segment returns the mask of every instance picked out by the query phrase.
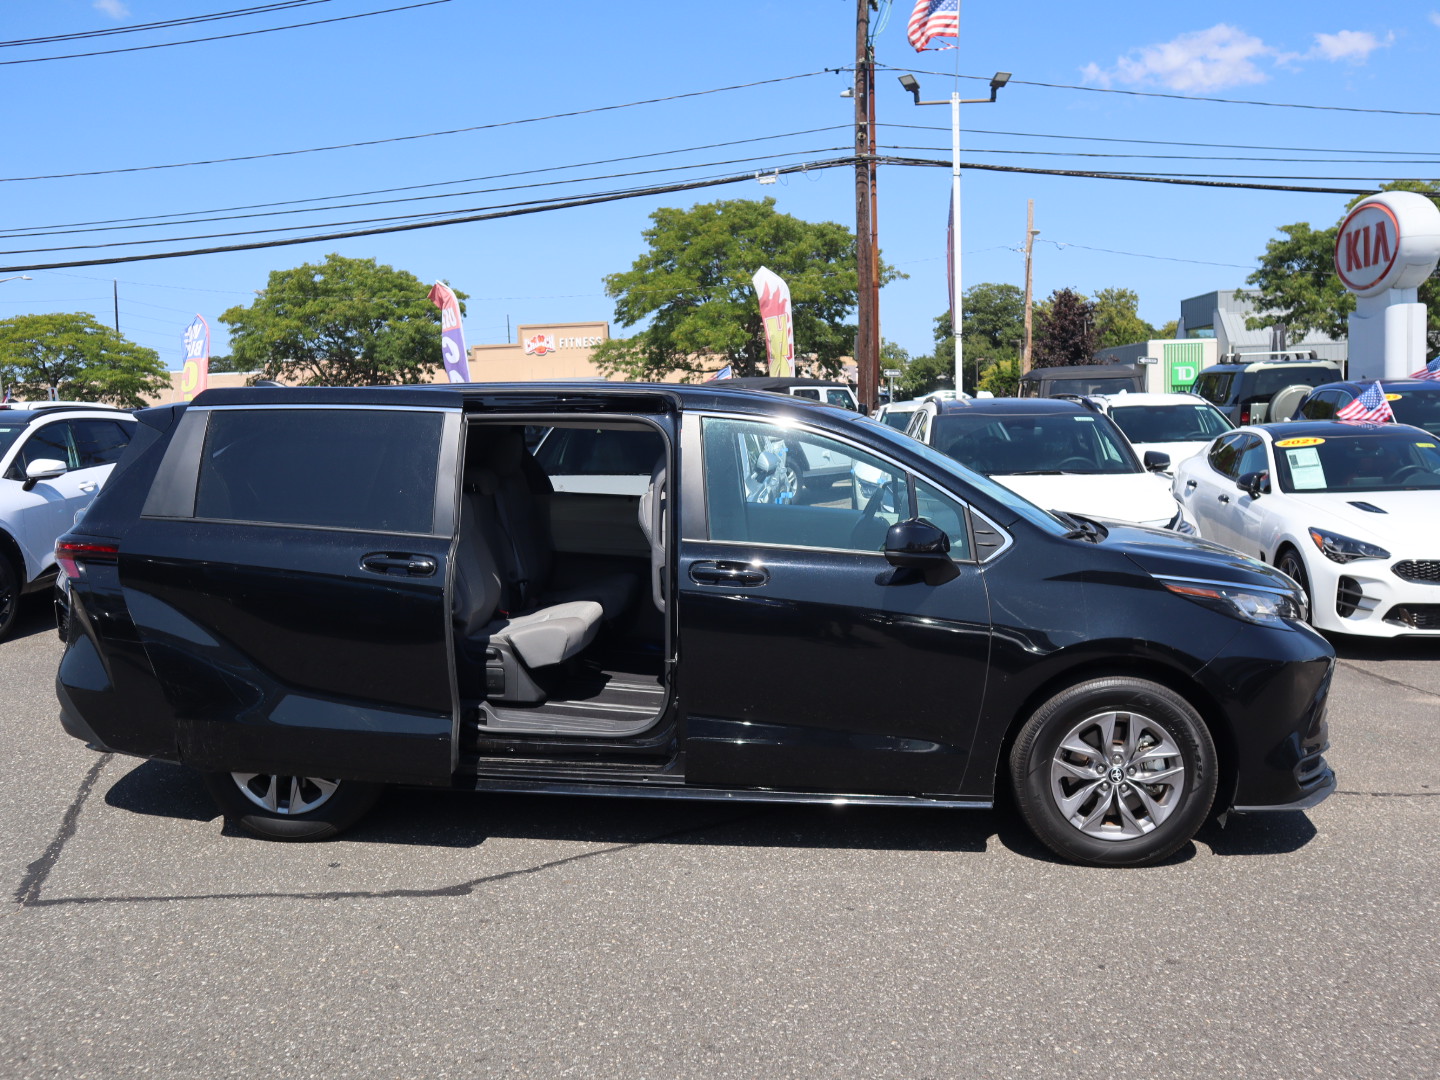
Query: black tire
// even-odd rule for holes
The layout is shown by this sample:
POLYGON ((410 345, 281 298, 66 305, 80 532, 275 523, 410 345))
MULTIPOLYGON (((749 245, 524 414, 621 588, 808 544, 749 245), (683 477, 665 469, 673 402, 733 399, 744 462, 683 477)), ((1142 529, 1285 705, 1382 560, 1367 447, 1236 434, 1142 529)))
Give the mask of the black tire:
POLYGON ((1280 571, 1293 579, 1300 587, 1305 596, 1307 604, 1308 621, 1313 625, 1314 621, 1315 604, 1308 580, 1308 575, 1299 552, 1287 544, 1277 556, 1276 566, 1280 571))
POLYGON ((207 772, 202 775, 207 788, 224 816, 256 836, 276 841, 313 841, 329 839, 358 821, 375 804, 385 785, 345 780, 224 772, 207 772), (296 813, 289 812, 298 779, 298 806, 311 806, 296 813), (274 809, 264 806, 267 791, 274 809))
POLYGON ((0 640, 5 639, 13 627, 20 607, 21 587, 21 580, 12 561, 0 550, 0 640))
POLYGON ((1213 741, 1201 717, 1186 700, 1166 687, 1138 678, 1112 677, 1083 682, 1056 695, 1039 708, 1021 730, 1009 756, 1013 790, 1022 816, 1036 837, 1059 856, 1076 863, 1103 867, 1151 865, 1167 858, 1189 841, 1208 817, 1217 787, 1218 763, 1213 741), (1154 776, 1154 783, 1134 784, 1136 774, 1154 776))

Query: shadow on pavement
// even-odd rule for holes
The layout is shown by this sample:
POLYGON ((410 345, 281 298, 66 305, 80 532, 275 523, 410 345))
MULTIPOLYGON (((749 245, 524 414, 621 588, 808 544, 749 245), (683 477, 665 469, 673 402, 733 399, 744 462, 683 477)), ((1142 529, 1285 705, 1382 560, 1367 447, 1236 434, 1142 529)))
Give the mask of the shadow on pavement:
POLYGON ((1383 663, 1389 661, 1440 660, 1440 639, 1386 638, 1364 638, 1347 635, 1325 635, 1340 659, 1383 663))
MULTIPOLYGON (((25 595, 20 598, 20 608, 16 615, 16 619, 6 640, 16 640, 47 633, 52 635, 56 633, 55 609, 51 589, 46 589, 35 593, 25 595)), ((56 645, 60 644, 56 636, 56 645)))
POLYGON ((1213 821, 1202 828, 1195 838, 1204 843, 1218 856, 1260 856, 1292 853, 1301 849, 1317 835, 1317 830, 1303 811, 1288 811, 1269 813, 1232 815, 1224 827, 1213 821))

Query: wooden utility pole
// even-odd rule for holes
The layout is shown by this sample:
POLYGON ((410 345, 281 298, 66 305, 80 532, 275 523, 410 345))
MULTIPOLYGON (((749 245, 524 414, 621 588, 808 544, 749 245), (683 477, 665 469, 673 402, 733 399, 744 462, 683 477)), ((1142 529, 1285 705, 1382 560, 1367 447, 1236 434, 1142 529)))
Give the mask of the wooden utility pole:
POLYGON ((877 288, 876 244, 874 236, 871 175, 873 167, 874 135, 871 123, 873 76, 868 36, 870 0, 857 0, 856 59, 854 91, 855 111, 855 147, 857 293, 858 308, 855 356, 858 376, 858 393, 862 410, 869 413, 878 405, 877 288))
POLYGON ((1032 334, 1033 296, 1033 241, 1038 232, 1034 227, 1034 199, 1028 201, 1025 253, 1024 320, 1024 335, 1021 362, 1021 375, 1031 371, 1033 338, 1032 334))

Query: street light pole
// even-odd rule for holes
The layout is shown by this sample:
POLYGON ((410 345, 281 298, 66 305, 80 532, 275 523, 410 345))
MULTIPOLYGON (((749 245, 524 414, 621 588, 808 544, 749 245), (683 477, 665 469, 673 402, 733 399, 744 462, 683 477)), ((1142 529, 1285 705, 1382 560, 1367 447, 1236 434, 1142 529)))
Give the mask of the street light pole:
POLYGON ((7 282, 13 280, 34 280, 28 275, 17 275, 5 278, 0 278, 0 283, 7 282))
POLYGON ((961 210, 960 119, 960 106, 966 104, 995 103, 999 89, 1005 86, 1012 76, 1010 72, 997 72, 990 82, 990 96, 984 99, 961 99, 959 92, 953 92, 949 100, 921 101, 919 81, 909 74, 898 77, 902 87, 912 94, 916 105, 935 105, 950 104, 952 112, 952 249, 950 254, 952 267, 952 329, 955 345, 955 390, 963 393, 963 297, 961 261, 961 241, 962 235, 961 210))

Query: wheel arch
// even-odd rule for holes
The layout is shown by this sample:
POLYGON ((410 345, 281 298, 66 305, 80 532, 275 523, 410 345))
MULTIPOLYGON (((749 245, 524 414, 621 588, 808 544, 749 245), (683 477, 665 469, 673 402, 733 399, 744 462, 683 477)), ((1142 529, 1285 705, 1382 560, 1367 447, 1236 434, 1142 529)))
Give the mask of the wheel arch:
POLYGON ((1117 656, 1098 658, 1086 655, 1042 682, 1020 703, 1009 723, 995 761, 991 762, 991 776, 997 798, 1004 792, 1008 794, 1008 763, 1011 751, 1023 726, 1044 703, 1070 687, 1109 677, 1124 677, 1144 679, 1158 684, 1178 694, 1197 711, 1210 734, 1218 756, 1218 782, 1211 816, 1222 813, 1232 805, 1238 781, 1238 750, 1232 729, 1218 700, 1197 681, 1176 668, 1151 658, 1117 656))
POLYGON ((18 541, 5 528, 0 528, 0 558, 7 558, 16 568, 19 575, 18 587, 23 591, 32 578, 27 564, 24 553, 18 541))

